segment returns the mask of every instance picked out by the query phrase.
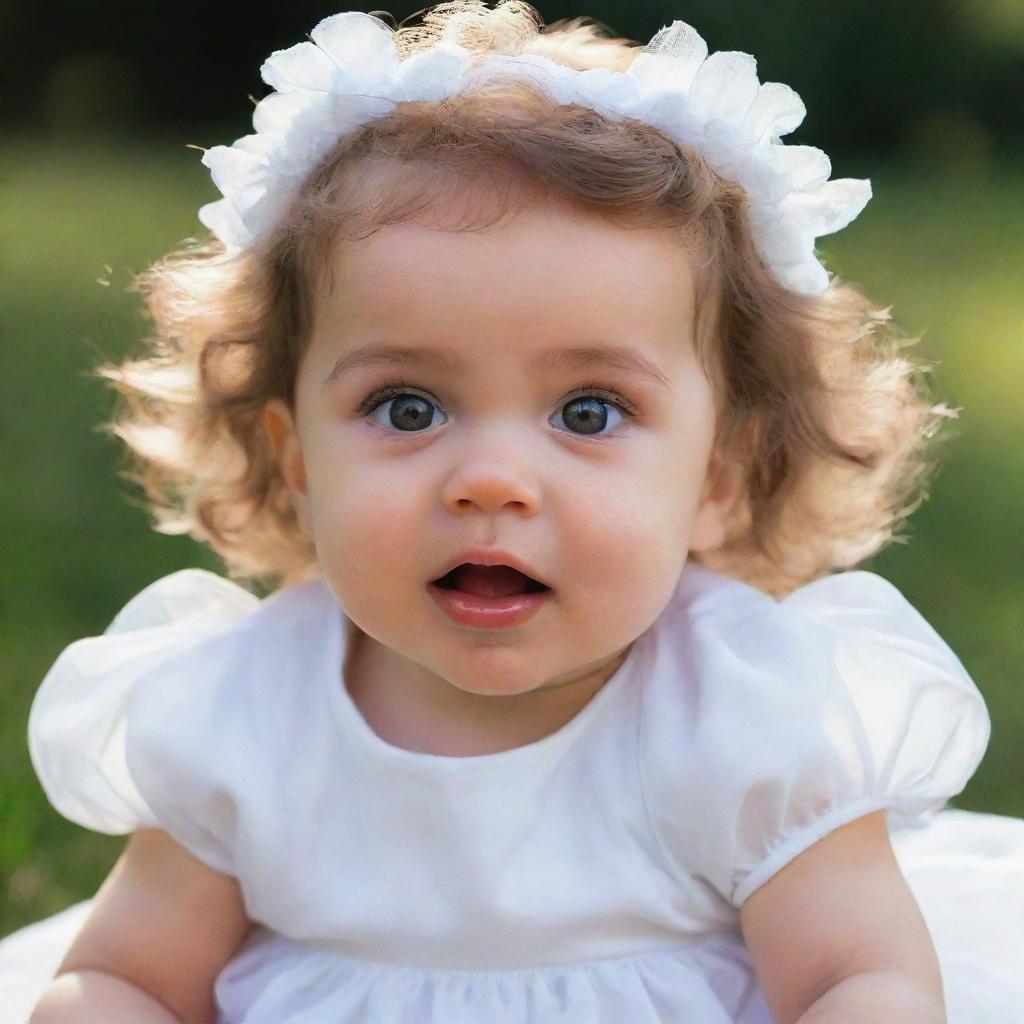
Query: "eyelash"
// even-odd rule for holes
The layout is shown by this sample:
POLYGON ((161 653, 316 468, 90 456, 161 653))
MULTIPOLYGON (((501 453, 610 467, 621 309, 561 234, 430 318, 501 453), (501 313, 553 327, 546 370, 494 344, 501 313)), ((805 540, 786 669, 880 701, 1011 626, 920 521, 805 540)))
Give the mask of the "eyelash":
MULTIPOLYGON (((432 399, 404 381, 397 380, 384 383, 362 400, 357 408, 357 412, 362 415, 367 415, 389 399, 405 394, 417 394, 433 403, 432 399)), ((599 384, 587 384, 581 386, 564 404, 585 397, 595 397, 615 406, 626 417, 633 417, 638 414, 635 406, 620 394, 599 384)))

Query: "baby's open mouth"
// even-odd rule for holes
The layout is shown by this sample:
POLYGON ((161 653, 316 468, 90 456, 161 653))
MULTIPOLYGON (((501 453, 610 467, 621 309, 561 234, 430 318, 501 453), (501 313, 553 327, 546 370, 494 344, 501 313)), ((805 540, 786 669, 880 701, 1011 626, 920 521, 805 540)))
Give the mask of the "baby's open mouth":
POLYGON ((507 565, 496 565, 486 566, 469 563, 463 563, 432 583, 438 587, 486 597, 504 597, 522 593, 545 592, 551 588, 507 565))

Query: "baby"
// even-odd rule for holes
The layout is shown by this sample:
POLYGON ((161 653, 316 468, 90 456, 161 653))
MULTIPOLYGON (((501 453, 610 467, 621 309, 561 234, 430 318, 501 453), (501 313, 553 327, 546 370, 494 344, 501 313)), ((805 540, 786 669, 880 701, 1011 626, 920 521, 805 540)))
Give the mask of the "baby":
MULTIPOLYGON (((813 241, 853 220, 870 198, 867 182, 834 179, 820 150, 781 144, 805 110, 787 86, 758 82, 753 57, 708 51, 695 29, 676 21, 643 50, 580 21, 546 27, 526 3, 444 3, 398 29, 388 15, 338 14, 262 66, 273 92, 256 107, 254 134, 203 155, 224 197, 199 211, 213 238, 183 244, 139 280, 157 329, 148 355, 103 371, 128 401, 116 430, 135 452, 162 531, 191 533, 220 553, 233 578, 264 583, 266 599, 214 574, 188 569, 158 581, 128 603, 104 635, 70 645, 39 688, 29 725, 32 758, 52 803, 75 822, 132 838, 94 900, 40 925, 57 963, 32 994, 31 1023, 254 1024, 599 1024, 816 1024, 1009 1022, 1024 993, 1012 955, 970 967, 970 925, 1024 891, 1022 822, 939 810, 973 773, 989 737, 985 704, 955 655, 889 582, 851 567, 884 546, 919 499, 932 462, 925 449, 950 409, 929 401, 872 301, 817 262, 813 241), (999 901, 964 903, 959 853, 984 834, 992 841, 971 877, 999 901), (939 897, 907 880, 935 850, 950 856, 939 897)), ((1011 908, 984 923, 1011 932, 1011 908)))

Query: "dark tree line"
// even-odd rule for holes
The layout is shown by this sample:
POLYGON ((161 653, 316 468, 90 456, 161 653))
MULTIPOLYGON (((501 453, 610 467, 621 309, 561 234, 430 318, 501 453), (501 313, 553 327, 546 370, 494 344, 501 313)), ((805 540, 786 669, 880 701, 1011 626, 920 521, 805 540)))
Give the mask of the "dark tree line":
MULTIPOLYGON (((868 0, 538 0, 537 6, 548 22, 586 14, 606 24, 615 34, 643 41, 674 17, 692 22, 715 49, 742 50, 756 54, 761 79, 788 82, 802 95, 810 109, 805 123, 786 141, 817 144, 831 153, 897 154, 921 131, 981 132, 999 154, 1020 152, 1024 138, 1024 18, 1013 14, 1017 0, 906 0, 890 3, 868 0), (1005 28, 990 14, 1005 2, 1005 28)), ((5 74, 0 129, 87 133, 166 133, 207 145, 250 131, 251 96, 260 97, 268 90, 257 75, 260 62, 273 50, 298 42, 319 19, 340 9, 376 9, 386 5, 293 0, 286 4, 231 0, 60 0, 29 3, 24 0, 0 0, 0 56, 5 74)), ((400 20, 422 7, 422 2, 390 4, 389 10, 400 20)))

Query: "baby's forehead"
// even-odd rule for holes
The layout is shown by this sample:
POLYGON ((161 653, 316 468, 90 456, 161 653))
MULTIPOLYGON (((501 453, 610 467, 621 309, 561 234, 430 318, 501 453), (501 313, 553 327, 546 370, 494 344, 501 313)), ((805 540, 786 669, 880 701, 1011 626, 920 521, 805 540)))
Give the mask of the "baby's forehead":
POLYGON ((527 325, 544 313, 563 311, 587 321, 592 310, 615 321, 628 318, 642 322, 662 314, 677 319, 693 316, 695 301, 695 271, 691 254, 675 229, 632 226, 570 204, 550 202, 516 209, 495 220, 469 226, 427 218, 383 226, 360 240, 336 239, 326 258, 330 284, 318 292, 320 310, 357 317, 364 313, 390 320, 444 318, 454 314, 504 318, 527 325))
POLYGON ((671 378, 693 357, 694 292, 684 253, 665 231, 625 229, 604 218, 538 206, 480 230, 452 230, 414 223, 389 226, 356 243, 338 243, 334 291, 322 297, 313 322, 319 370, 333 380, 363 376, 370 367, 417 368, 468 381, 502 366, 509 380, 596 369, 632 377, 652 387, 671 388, 671 378))

